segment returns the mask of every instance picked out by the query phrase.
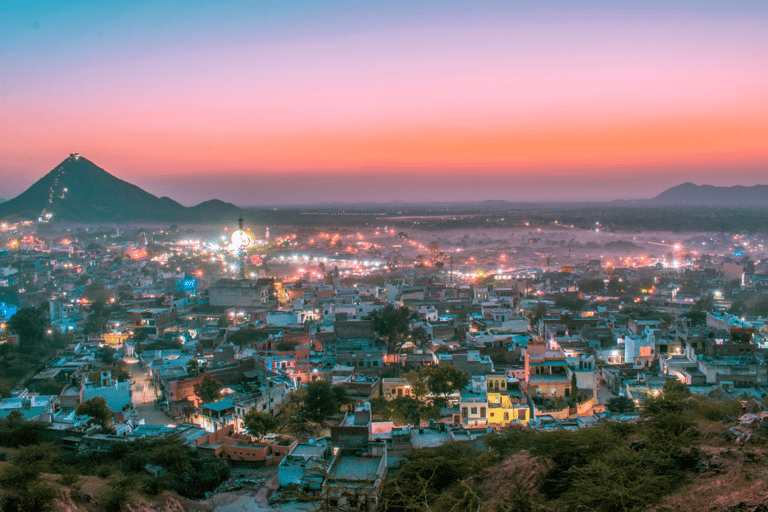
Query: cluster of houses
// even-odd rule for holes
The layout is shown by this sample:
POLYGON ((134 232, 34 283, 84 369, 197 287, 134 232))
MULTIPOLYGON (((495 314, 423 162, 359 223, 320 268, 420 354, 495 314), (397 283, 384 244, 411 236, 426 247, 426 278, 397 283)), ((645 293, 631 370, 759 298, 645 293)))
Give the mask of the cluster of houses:
POLYGON ((52 438, 88 449, 102 449, 115 442, 168 435, 179 435, 199 456, 241 463, 278 466, 280 489, 274 499, 295 502, 297 488, 312 491, 331 503, 375 507, 382 482, 408 449, 457 442, 481 446, 484 435, 516 424, 536 428, 581 428, 607 417, 607 399, 621 394, 641 406, 646 397, 658 393, 667 379, 679 379, 698 392, 765 395, 768 384, 765 319, 741 317, 726 312, 730 303, 722 290, 740 279, 740 289, 761 293, 764 281, 753 265, 724 262, 718 267, 672 268, 661 266, 622 269, 604 266, 599 260, 554 273, 534 269, 483 284, 453 282, 451 275, 430 270, 398 277, 382 285, 342 282, 338 268, 317 279, 229 278, 212 281, 167 268, 164 261, 140 257, 141 243, 93 253, 62 241, 43 256, 30 250, 9 256, 19 265, 1 268, 3 279, 17 287, 22 280, 51 284, 34 292, 20 292, 18 304, 3 303, 0 312, 8 318, 23 306, 47 301, 52 328, 75 335, 74 343, 0 403, 0 419, 17 410, 24 418, 48 423, 52 438), (289 393, 320 378, 345 387, 357 404, 321 439, 301 440, 279 435, 255 438, 245 433, 244 418, 251 410, 276 415, 289 393), (409 370, 453 366, 469 375, 469 385, 449 396, 441 412, 416 424, 396 424, 371 412, 370 401, 414 396, 409 370), (390 304, 410 310, 408 333, 401 333, 396 346, 387 343, 370 316, 390 304), (102 282, 113 304, 105 332, 85 334, 83 327, 95 310, 86 298, 88 282, 102 282), (78 404, 100 396, 115 414, 115 434, 103 434, 75 413, 78 404), (591 280, 651 284, 629 306, 603 292, 584 292, 579 284, 591 280), (104 345, 118 349, 117 357, 136 361, 145 377, 121 380, 97 354, 104 345), (208 377, 222 384, 222 399, 205 403, 195 389, 208 377), (157 402, 168 419, 161 422, 142 418, 138 405, 157 402), (688 316, 693 306, 711 293, 715 300, 707 310, 688 316), (53 383, 63 387, 57 394, 34 393, 35 386, 53 383))

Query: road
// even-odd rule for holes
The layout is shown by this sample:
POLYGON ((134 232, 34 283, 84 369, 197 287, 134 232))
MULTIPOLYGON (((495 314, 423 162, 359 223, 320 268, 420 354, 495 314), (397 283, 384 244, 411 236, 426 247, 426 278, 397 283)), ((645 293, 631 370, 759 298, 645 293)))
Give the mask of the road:
POLYGON ((132 397, 132 408, 137 410, 137 414, 130 417, 137 420, 144 419, 146 424, 151 425, 164 425, 170 423, 175 423, 174 419, 170 416, 157 405, 157 399, 159 396, 154 387, 153 383, 146 370, 136 359, 130 358, 124 358, 125 362, 129 364, 130 368, 132 383, 131 387, 132 397))

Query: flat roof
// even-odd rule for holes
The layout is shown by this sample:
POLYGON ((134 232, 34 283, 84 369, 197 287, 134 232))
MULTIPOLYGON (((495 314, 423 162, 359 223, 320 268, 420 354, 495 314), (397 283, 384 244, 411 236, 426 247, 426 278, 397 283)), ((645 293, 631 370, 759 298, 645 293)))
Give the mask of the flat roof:
POLYGON ((369 480, 377 478, 377 472, 382 459, 382 456, 366 457, 357 457, 341 455, 338 459, 335 465, 331 468, 330 475, 334 478, 346 480, 369 480))
POLYGON ((300 443, 295 446, 293 450, 288 454, 292 456, 302 457, 306 459, 313 458, 321 458, 325 452, 326 448, 324 445, 311 444, 305 443, 300 443))

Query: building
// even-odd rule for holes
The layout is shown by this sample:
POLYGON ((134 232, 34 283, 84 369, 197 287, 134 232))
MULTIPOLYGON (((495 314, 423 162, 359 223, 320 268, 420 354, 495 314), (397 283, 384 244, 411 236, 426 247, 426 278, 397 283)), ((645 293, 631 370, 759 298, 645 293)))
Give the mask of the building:
POLYGON ((101 372, 100 382, 91 382, 85 381, 82 385, 81 395, 84 402, 97 397, 104 398, 108 407, 114 412, 120 412, 125 408, 131 404, 131 386, 130 382, 120 382, 116 379, 112 379, 111 372, 101 372))
POLYGON ((157 335, 164 329, 170 327, 176 323, 176 310, 171 308, 150 308, 148 309, 132 309, 127 311, 128 317, 133 323, 135 328, 144 330, 148 334, 153 335, 157 335))
POLYGON ((209 302, 211 306, 242 307, 248 307, 262 305, 267 303, 270 297, 270 287, 255 281, 235 279, 223 279, 218 282, 209 288, 209 302))
POLYGON ((287 438, 281 438, 273 442, 261 441, 247 434, 235 432, 235 425, 228 425, 214 432, 201 437, 196 440, 198 453, 201 458, 220 458, 228 461, 253 463, 257 465, 274 466, 279 464, 297 444, 298 440, 291 440, 287 438))
POLYGON ((542 343, 529 343, 525 355, 525 366, 528 395, 540 395, 552 398, 557 397, 570 397, 571 380, 569 376, 568 367, 565 355, 559 346, 542 343))

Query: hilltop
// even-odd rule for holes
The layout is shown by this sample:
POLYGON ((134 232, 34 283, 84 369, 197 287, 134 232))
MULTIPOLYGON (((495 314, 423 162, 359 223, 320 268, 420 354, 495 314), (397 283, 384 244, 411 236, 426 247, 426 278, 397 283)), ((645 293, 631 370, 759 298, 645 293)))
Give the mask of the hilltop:
POLYGON ((240 213, 240 209, 234 205, 216 200, 208 201, 192 207, 186 207, 167 197, 157 197, 132 184, 115 177, 85 158, 73 153, 53 169, 18 196, 0 204, 0 218, 9 217, 25 219, 37 219, 50 214, 53 218, 79 222, 97 221, 106 222, 147 221, 213 221, 223 218, 236 218, 240 213))
POLYGON ((699 205, 741 207, 760 207, 768 206, 768 185, 740 186, 733 186, 729 187, 708 185, 697 185, 693 183, 687 182, 668 189, 651 199, 649 203, 664 205, 699 205))

